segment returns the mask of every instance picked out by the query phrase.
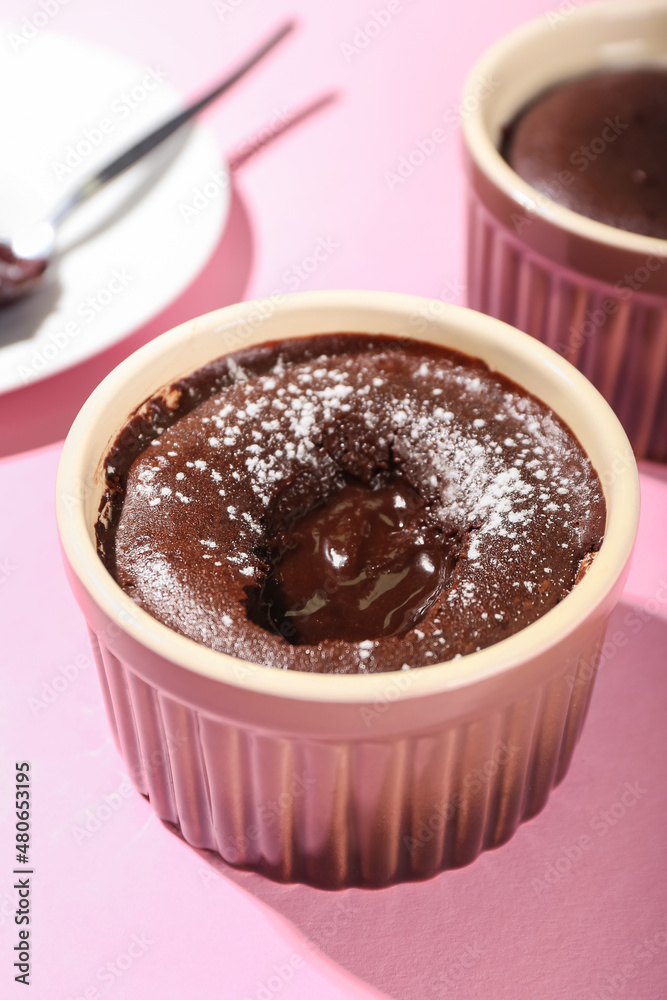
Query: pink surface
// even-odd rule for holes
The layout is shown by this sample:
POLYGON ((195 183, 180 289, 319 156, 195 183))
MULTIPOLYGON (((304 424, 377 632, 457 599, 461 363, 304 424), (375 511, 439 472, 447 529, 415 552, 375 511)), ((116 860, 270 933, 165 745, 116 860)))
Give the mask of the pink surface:
MULTIPOLYGON (((13 968, 13 760, 33 761, 33 999, 114 997, 289 998, 303 1000, 384 995, 411 1000, 456 996, 485 1000, 520 998, 664 997, 667 978, 667 879, 664 873, 665 644, 667 640, 667 475, 658 467, 644 468, 641 531, 624 604, 616 613, 586 728, 569 775, 538 818, 523 827, 509 844, 465 869, 423 883, 374 892, 323 893, 300 886, 286 887, 218 866, 212 857, 191 850, 156 820, 148 805, 129 785, 108 730, 83 624, 65 583, 57 545, 52 498, 58 446, 0 462, 0 607, 4 672, 0 705, 0 997, 22 995, 13 968)), ((477 1, 454 7, 428 0, 394 3, 395 16, 362 50, 346 49, 384 3, 234 0, 182 3, 114 3, 70 3, 53 16, 48 27, 114 48, 146 65, 158 64, 185 93, 194 93, 283 13, 301 12, 301 28, 264 67, 206 116, 225 153, 246 153, 259 129, 276 115, 336 92, 336 97, 238 164, 232 220, 210 265, 188 292, 127 344, 42 386, 0 399, 3 453, 59 440, 89 389, 131 346, 195 313, 241 298, 318 287, 379 287, 460 300, 463 289, 463 185, 456 124, 447 125, 467 68, 489 43, 520 21, 548 10, 548 2, 516 0, 501 7, 477 1), (392 180, 401 159, 442 124, 447 137, 402 184, 392 180), (302 269, 320 239, 338 244, 310 275, 302 269)), ((19 23, 40 9, 37 4, 5 0, 3 17, 19 23)))

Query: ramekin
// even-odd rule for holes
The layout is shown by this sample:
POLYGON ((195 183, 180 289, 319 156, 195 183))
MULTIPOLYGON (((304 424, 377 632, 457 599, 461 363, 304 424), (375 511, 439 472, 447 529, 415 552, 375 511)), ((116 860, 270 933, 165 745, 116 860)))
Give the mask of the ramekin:
POLYGON ((306 882, 319 887, 378 886, 426 877, 471 862, 481 851, 507 842, 521 821, 536 815, 566 771, 585 716, 608 616, 619 598, 631 555, 638 520, 638 481, 634 457, 625 433, 606 402, 576 369, 537 341, 483 314, 411 296, 371 292, 316 292, 233 305, 176 327, 136 352, 106 378, 83 406, 64 445, 57 482, 57 517, 67 573, 89 627, 111 728, 134 782, 162 820, 179 828, 190 845, 215 851, 231 865, 254 868, 277 880, 306 882), (103 489, 103 458, 130 413, 153 393, 214 358, 244 346, 283 338, 338 331, 385 333, 432 341, 477 356, 545 401, 573 429, 601 478, 608 510, 605 539, 588 573, 557 607, 513 637, 457 661, 386 674, 341 676, 281 671, 225 656, 177 634, 137 607, 112 579, 97 555, 93 530, 103 489))
POLYGON ((498 151, 503 130, 523 107, 543 91, 560 82, 600 70, 650 65, 667 68, 667 5, 661 0, 633 0, 626 2, 563 4, 505 37, 484 54, 466 80, 462 103, 462 131, 469 184, 467 304, 512 324, 549 345, 579 368, 608 400, 620 418, 638 457, 667 461, 667 241, 635 234, 594 221, 559 205, 524 182, 503 159, 498 151))

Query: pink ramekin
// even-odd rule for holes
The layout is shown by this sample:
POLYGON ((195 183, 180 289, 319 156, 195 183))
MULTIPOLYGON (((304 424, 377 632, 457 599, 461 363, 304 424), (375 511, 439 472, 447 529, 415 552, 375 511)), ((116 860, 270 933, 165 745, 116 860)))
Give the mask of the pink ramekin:
MULTIPOLYGON (((638 457, 667 461, 667 241, 627 232, 592 220, 563 207, 522 180, 497 152, 503 131, 521 109, 544 90, 562 81, 605 69, 649 65, 667 66, 667 6, 663 0, 633 0, 558 7, 503 38, 478 61, 466 81, 462 103, 464 149, 469 182, 467 304, 520 328, 555 349, 588 377, 617 412, 638 457)), ((555 193, 560 178, 551 178, 555 193)))
POLYGON ((272 878, 334 888, 355 885, 377 886, 426 877, 470 862, 483 850, 507 842, 521 821, 536 815, 566 771, 585 716, 607 620, 620 595, 635 538, 639 505, 636 463, 624 431, 609 406, 578 371, 535 340, 483 314, 410 296, 372 292, 315 292, 234 305, 187 323, 152 341, 116 368, 93 393, 76 419, 63 448, 57 483, 58 524, 69 581, 89 626, 110 724, 133 780, 162 820, 179 828, 189 844, 218 852, 230 864, 258 869, 272 878), (336 331, 379 332, 436 342, 479 357, 547 402, 574 430, 602 479, 608 512, 605 540, 588 573, 566 598, 534 624, 494 646, 452 662, 386 674, 341 676, 280 671, 222 655, 175 633, 136 606, 111 577, 96 554, 94 528, 103 489, 103 458, 130 414, 149 396, 214 358, 244 346, 289 337, 336 331))

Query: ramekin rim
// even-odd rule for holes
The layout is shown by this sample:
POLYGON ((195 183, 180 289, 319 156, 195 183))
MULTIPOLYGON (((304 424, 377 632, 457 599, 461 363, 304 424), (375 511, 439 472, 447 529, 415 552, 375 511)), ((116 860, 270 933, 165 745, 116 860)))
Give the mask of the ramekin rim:
MULTIPOLYGON (((265 298, 227 306, 184 323, 159 336, 122 361, 93 391, 72 425, 61 454, 56 487, 56 503, 58 527, 64 556, 81 584, 105 615, 137 641, 165 660, 201 676, 255 692, 289 699, 334 703, 364 703, 381 698, 389 688, 399 687, 396 699, 416 698, 476 684, 525 664, 572 632, 609 596, 632 554, 639 513, 639 489, 636 462, 621 470, 631 514, 620 524, 616 546, 618 550, 614 573, 604 578, 597 557, 583 579, 557 606, 530 625, 502 641, 460 658, 409 670, 349 675, 323 674, 284 670, 244 661, 209 648, 179 634, 137 606, 106 571, 89 536, 81 498, 69 486, 85 480, 75 475, 82 450, 76 447, 78 438, 84 440, 94 414, 99 413, 130 371, 148 367, 150 360, 192 334, 194 324, 215 322, 218 330, 231 326, 265 298), (410 679, 397 684, 397 676, 410 679)), ((606 424, 611 437, 624 450, 631 450, 624 431, 608 404, 578 370, 539 341, 497 319, 460 306, 439 303, 443 311, 470 328, 476 325, 499 329, 514 340, 520 354, 536 356, 583 390, 606 424)), ((276 310, 359 308, 413 312, 431 300, 403 293, 351 290, 299 292, 284 296, 276 310)), ((600 553, 612 547, 605 536, 600 553)))
MULTIPOLYGON (((564 206, 538 191, 516 173, 504 159, 485 127, 480 102, 462 121, 462 132, 467 149, 475 164, 490 181, 521 210, 571 234, 616 249, 648 257, 652 256, 667 257, 667 240, 620 229, 590 218, 564 206)), ((488 47, 468 73, 463 86, 462 101, 471 95, 480 78, 493 73, 493 66, 500 56, 528 45, 535 36, 548 33, 544 13, 519 26, 488 47)), ((587 3, 568 13, 568 19, 591 19, 604 15, 605 11, 612 10, 636 15, 640 11, 666 10, 664 0, 600 0, 600 2, 587 3)))

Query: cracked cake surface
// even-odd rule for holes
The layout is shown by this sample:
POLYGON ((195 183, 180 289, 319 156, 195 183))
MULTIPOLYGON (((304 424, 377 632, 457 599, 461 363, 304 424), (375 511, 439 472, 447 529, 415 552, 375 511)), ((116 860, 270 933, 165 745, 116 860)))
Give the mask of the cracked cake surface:
POLYGON ((140 607, 174 630, 218 651, 277 668, 336 673, 362 673, 415 668, 455 658, 498 642, 532 623, 566 596, 602 542, 606 510, 599 479, 571 430, 543 403, 478 360, 432 344, 380 335, 341 333, 298 338, 246 349, 212 362, 138 408, 105 459, 107 484, 97 528, 99 553, 119 584, 140 607))

